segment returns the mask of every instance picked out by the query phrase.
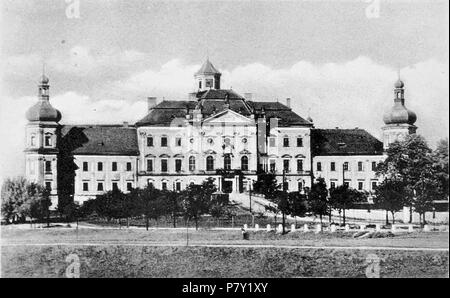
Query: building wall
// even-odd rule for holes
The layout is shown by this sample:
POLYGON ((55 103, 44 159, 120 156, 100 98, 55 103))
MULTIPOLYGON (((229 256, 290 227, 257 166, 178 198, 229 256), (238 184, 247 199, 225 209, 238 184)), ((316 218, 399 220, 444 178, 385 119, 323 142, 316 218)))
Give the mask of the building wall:
POLYGON ((333 182, 337 186, 342 185, 344 181, 349 183, 349 187, 356 189, 359 189, 359 182, 363 182, 363 186, 362 190, 369 191, 373 191, 372 183, 378 183, 382 180, 374 174, 376 173, 372 169, 372 161, 377 164, 385 159, 385 155, 355 155, 353 156, 315 156, 313 159, 313 170, 315 179, 320 178, 324 178, 328 188, 331 187, 333 182), (348 171, 343 171, 343 164, 348 161, 348 171), (335 162, 335 170, 331 171, 331 163, 335 162), (358 166, 358 162, 362 162, 362 171, 359 170, 358 166), (321 163, 321 170, 318 169, 318 163, 321 163))
POLYGON ((75 172, 75 194, 74 199, 79 202, 83 202, 91 198, 95 198, 95 196, 102 193, 113 189, 113 182, 117 183, 118 189, 124 192, 127 192, 127 183, 130 183, 134 189, 137 185, 137 176, 136 172, 137 166, 137 156, 127 156, 83 155, 74 155, 74 161, 78 168, 75 172), (98 191, 97 189, 98 183, 103 183, 103 191, 98 191), (102 162, 103 166, 103 171, 98 171, 98 162, 102 162), (117 171, 113 171, 112 166, 112 162, 117 162, 117 171), (88 168, 85 172, 83 166, 84 161, 88 163, 88 168), (88 190, 83 190, 83 184, 88 182, 88 190), (127 171, 127 163, 131 163, 131 170, 127 171))

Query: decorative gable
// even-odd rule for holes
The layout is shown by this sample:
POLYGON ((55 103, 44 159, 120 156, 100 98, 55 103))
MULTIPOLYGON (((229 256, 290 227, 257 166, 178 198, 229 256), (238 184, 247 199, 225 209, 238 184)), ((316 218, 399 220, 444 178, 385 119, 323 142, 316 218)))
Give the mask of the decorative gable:
POLYGON ((226 110, 206 119, 205 119, 204 123, 211 124, 217 123, 218 124, 222 123, 235 124, 243 124, 254 125, 254 120, 250 118, 248 118, 238 113, 228 109, 226 110))

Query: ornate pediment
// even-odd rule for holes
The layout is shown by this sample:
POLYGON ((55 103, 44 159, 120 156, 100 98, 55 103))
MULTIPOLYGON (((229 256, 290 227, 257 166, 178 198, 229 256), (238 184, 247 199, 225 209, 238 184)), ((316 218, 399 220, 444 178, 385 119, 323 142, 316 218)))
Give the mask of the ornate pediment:
POLYGON ((306 156, 302 154, 298 154, 294 157, 297 158, 306 158, 306 156))
POLYGON ((211 149, 209 149, 203 153, 206 155, 217 154, 217 152, 211 149))
POLYGON ((233 123, 240 124, 246 124, 250 125, 254 124, 254 120, 246 117, 242 115, 231 110, 226 110, 222 112, 205 119, 204 123, 212 124, 216 123, 218 124, 223 123, 227 123, 231 125, 233 125, 233 123))
POLYGON ((243 150, 239 152, 239 153, 243 155, 247 155, 252 153, 246 149, 243 150))

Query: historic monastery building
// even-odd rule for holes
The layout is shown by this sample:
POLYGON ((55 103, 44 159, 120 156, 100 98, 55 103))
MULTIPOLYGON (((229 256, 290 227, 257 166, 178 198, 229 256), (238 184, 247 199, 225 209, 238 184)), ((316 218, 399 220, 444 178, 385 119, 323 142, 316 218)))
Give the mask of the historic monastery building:
POLYGON ((345 184, 360 190, 372 191, 379 181, 374 172, 376 164, 384 159, 384 151, 392 142, 416 131, 416 115, 404 106, 404 83, 399 80, 395 83, 393 108, 384 115, 383 143, 363 129, 316 129, 311 118, 305 119, 291 110, 289 98, 286 103, 253 101, 250 94, 240 95, 233 90, 221 89, 220 82, 221 74, 208 59, 194 76, 197 92, 189 94, 189 100, 164 100, 158 103, 157 98, 148 97, 148 114, 133 125, 74 125, 60 124, 63 115, 49 103, 49 79, 44 75, 40 79, 38 102, 28 110, 26 132, 26 177, 50 188, 54 205, 60 195, 73 196, 75 201, 82 202, 103 192, 116 188, 126 191, 152 183, 156 188, 181 190, 191 183, 198 184, 209 177, 214 178, 219 190, 228 193, 242 192, 248 189, 257 178, 257 170, 273 171, 288 191, 301 191, 319 177, 323 177, 329 187, 345 184))

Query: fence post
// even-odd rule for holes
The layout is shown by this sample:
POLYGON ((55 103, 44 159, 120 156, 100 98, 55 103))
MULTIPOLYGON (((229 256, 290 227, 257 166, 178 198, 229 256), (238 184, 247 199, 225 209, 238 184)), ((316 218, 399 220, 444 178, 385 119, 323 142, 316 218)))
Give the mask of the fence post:
POLYGON ((267 224, 266 229, 267 232, 270 232, 271 230, 271 225, 269 224, 267 224))
POLYGON ((259 229, 259 224, 255 224, 255 231, 258 231, 259 229))
POLYGON ((414 229, 412 224, 411 223, 408 227, 408 232, 414 232, 414 229))
POLYGON ((247 230, 248 229, 248 225, 246 224, 244 224, 244 230, 247 230))
POLYGON ((350 231, 350 227, 347 223, 345 226, 345 231, 348 232, 350 231))
POLYGON ((423 230, 425 232, 430 232, 431 230, 429 225, 424 225, 423 230))
POLYGON ((364 231, 365 230, 365 226, 366 225, 362 224, 360 226, 360 231, 364 231))
POLYGON ((391 232, 394 233, 395 233, 396 229, 396 225, 394 224, 392 224, 391 228, 391 232))
POLYGON ((336 232, 336 227, 333 223, 330 227, 330 232, 332 233, 336 232))
POLYGON ((376 231, 379 232, 381 231, 381 225, 380 224, 376 224, 376 231))
POLYGON ((321 224, 317 224, 316 226, 316 230, 315 233, 320 233, 322 229, 322 228, 321 224))
POLYGON ((291 232, 293 232, 297 229, 296 228, 295 224, 291 224, 291 232))
POLYGON ((309 231, 308 226, 307 224, 304 224, 304 232, 308 232, 309 231))
POLYGON ((282 224, 279 224, 277 230, 277 231, 281 233, 283 230, 282 224))

